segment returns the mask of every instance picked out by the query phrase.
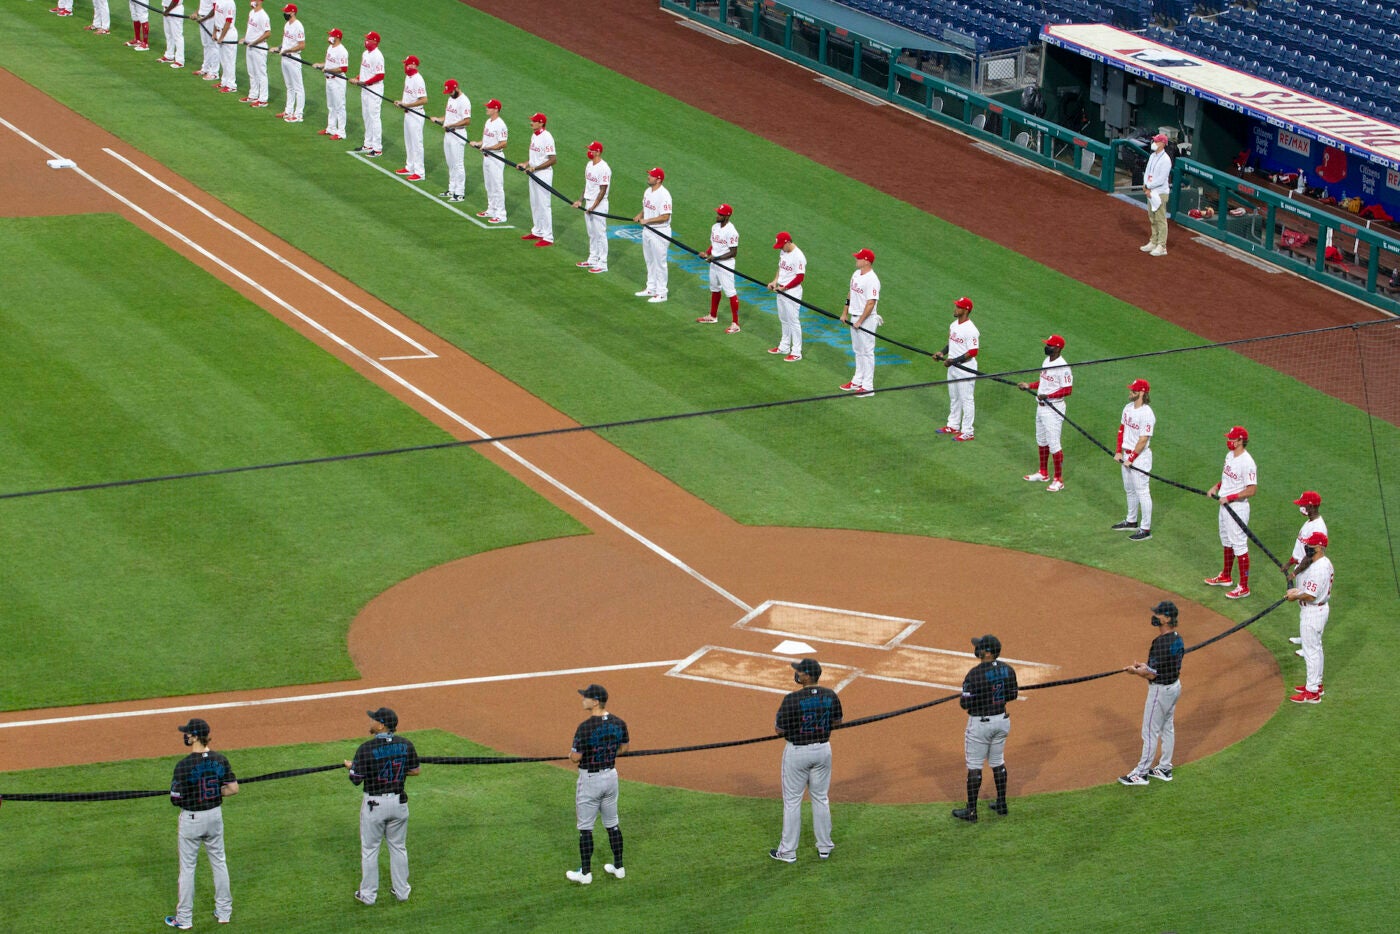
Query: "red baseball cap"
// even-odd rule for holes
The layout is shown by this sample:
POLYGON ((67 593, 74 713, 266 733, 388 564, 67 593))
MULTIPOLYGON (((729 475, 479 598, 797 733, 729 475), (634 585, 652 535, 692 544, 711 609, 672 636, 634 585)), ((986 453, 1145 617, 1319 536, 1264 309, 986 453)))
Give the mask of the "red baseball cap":
POLYGON ((289 3, 282 8, 282 12, 286 13, 290 13, 294 14, 298 12, 297 5, 289 3))
POLYGON ((1304 491, 1299 498, 1293 501, 1295 505, 1302 506, 1320 506, 1321 502, 1320 495, 1314 491, 1304 491))
POLYGON ((454 91, 458 90, 460 86, 458 80, 449 78, 444 83, 444 94, 449 94, 454 91))
POLYGON ((412 65, 416 67, 420 64, 419 58, 415 55, 410 55, 404 59, 402 63, 405 65, 412 65))
POLYGON ((957 299, 954 304, 956 308, 968 311, 973 311, 973 301, 968 297, 964 296, 957 299))
POLYGON ((381 41, 381 37, 377 32, 371 31, 365 35, 364 39, 377 43, 381 41))
POLYGON ((1139 378, 1130 383, 1128 387, 1131 392, 1146 392, 1150 391, 1150 385, 1148 381, 1139 378))
POLYGON ((486 109, 493 109, 498 111, 502 109, 502 106, 500 101, 494 98, 487 101, 485 105, 486 109))
POLYGON ((654 177, 664 181, 665 179, 665 171, 659 167, 655 167, 648 171, 649 177, 654 177))
POLYGON ((1058 335, 1052 335, 1042 343, 1048 347, 1053 347, 1057 349, 1063 349, 1065 346, 1065 342, 1064 338, 1058 335))
POLYGON ((1316 531, 1305 538, 1298 539, 1302 544, 1312 546, 1327 546, 1329 542, 1328 536, 1324 533, 1320 531, 1316 531))
POLYGON ((530 117, 530 121, 534 122, 538 122, 542 125, 547 125, 547 116, 542 113, 535 113, 530 117))
POLYGON ((716 209, 717 216, 718 215, 727 217, 732 216, 733 208, 727 204, 720 204, 716 209))
POLYGON ((601 153, 604 148, 602 142, 594 140, 596 141, 591 142, 587 148, 587 153, 601 153))
POLYGON ((858 260, 864 260, 873 263, 875 260, 875 256, 874 252, 867 248, 863 248, 851 255, 858 260))
POLYGON ((1247 441, 1249 436, 1247 430, 1241 426, 1233 426, 1225 436, 1226 440, 1243 440, 1247 441))
POLYGON ((343 32, 338 28, 334 28, 328 31, 328 37, 333 37, 337 39, 343 39, 343 32))
POLYGON ((776 249, 780 249, 785 245, 792 242, 792 237, 789 232, 784 231, 778 233, 773 248, 776 249))

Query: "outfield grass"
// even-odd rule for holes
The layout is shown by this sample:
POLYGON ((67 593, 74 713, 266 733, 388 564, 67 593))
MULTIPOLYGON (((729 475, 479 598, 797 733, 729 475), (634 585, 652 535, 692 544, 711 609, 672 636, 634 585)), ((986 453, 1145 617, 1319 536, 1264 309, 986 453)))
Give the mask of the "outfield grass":
MULTIPOLYGON (((0 634, 0 710, 354 678, 345 638, 350 621, 366 602, 406 576, 466 554, 581 531, 578 524, 470 450, 456 449, 378 464, 351 462, 0 502, 0 553, 6 554, 0 634), (191 665, 191 655, 218 655, 218 665, 191 665)), ((445 433, 224 285, 119 217, 81 216, 0 220, 0 249, 9 267, 0 323, 13 364, 0 370, 0 446, 0 493, 258 464, 450 439, 445 433)))
MULTIPOLYGON (((1359 412, 1228 351, 1081 370, 1070 414, 1110 441, 1129 377, 1151 378, 1160 424, 1156 469, 1202 489, 1218 478, 1226 426, 1248 424, 1262 475, 1254 527, 1269 545, 1283 551, 1302 519, 1288 502, 1306 487, 1324 491, 1339 590, 1328 638, 1328 698, 1320 707, 1286 707, 1254 737, 1178 772, 1178 782, 1137 795, 1115 786, 1019 801, 1007 826, 949 827, 943 807, 838 807, 838 859, 769 867, 777 805, 628 785, 624 812, 635 839, 627 888, 564 889, 572 848, 566 775, 543 767, 426 774, 415 811, 415 924, 434 930, 486 927, 769 930, 783 923, 818 929, 991 930, 1388 930, 1388 880, 1397 873, 1395 773, 1400 764, 1387 681, 1374 672, 1400 648, 1367 420, 1359 412), (437 823, 441 850, 422 831, 437 823)), ((584 276, 571 266, 586 247, 579 219, 556 209, 557 249, 525 250, 510 233, 480 231, 341 154, 305 127, 275 123, 60 20, 7 8, 0 61, 574 417, 587 422, 829 392, 850 376, 847 349, 815 341, 800 366, 779 365, 762 352, 778 335, 774 316, 748 309, 743 333, 729 337, 689 323, 707 305, 701 278, 676 265, 670 304, 650 307, 631 296, 643 273, 636 245, 616 240, 610 276, 584 276), (369 215, 380 235, 346 239, 369 215)), ((616 172, 615 212, 634 212, 646 167, 665 165, 683 239, 702 244, 714 203, 729 201, 744 239, 739 268, 771 276, 771 232, 791 229, 812 262, 808 300, 837 308, 856 246, 876 249, 890 334, 933 349, 942 345, 950 300, 962 293, 976 298, 986 371, 1038 366, 1044 336, 1065 334, 1069 361, 1197 343, 1189 333, 448 0, 387 9, 364 0, 343 0, 335 12, 347 34, 378 28, 391 61, 416 52, 430 84, 452 73, 476 102, 500 96, 516 134, 509 154, 524 152, 524 115, 543 108, 561 145, 560 185, 582 173, 573 151, 600 137, 616 172)), ((1117 467, 1071 435, 1066 493, 1047 497, 1017 479, 1033 465, 1032 414, 1023 395, 987 384, 979 388, 978 443, 942 445, 931 433, 947 410, 942 388, 610 432, 608 438, 736 518, 753 523, 864 528, 945 536, 1051 554, 1149 581, 1241 618, 1262 604, 1233 605, 1198 583, 1218 562, 1214 504, 1158 485, 1154 541, 1137 547, 1103 530, 1122 515, 1117 467)), ((145 804, 73 806, 7 805, 3 886, 40 875, 42 893, 6 891, 1 905, 37 900, 49 909, 25 918, 52 920, 68 894, 125 877, 124 912, 71 906, 92 929, 116 930, 167 910, 173 874, 157 840, 129 851, 53 850, 50 840, 142 827, 145 804), (43 819, 13 820, 43 806, 43 819)), ((245 871, 269 876, 260 907, 251 876, 239 908, 308 932, 347 924, 353 880, 353 805, 314 777, 278 783, 283 819, 247 822, 241 831, 295 852, 293 861, 248 861, 245 871)), ((33 776, 36 787, 160 786, 145 763, 33 776)), ((1297 618, 1285 610, 1256 627, 1292 683, 1301 669, 1285 641, 1297 618)), ((892 353, 876 373, 881 389, 942 376, 929 362, 892 353)), ((289 749, 258 752, 269 769, 342 754, 289 749)), ((430 430, 409 418, 362 443, 399 444, 430 430)), ((517 509, 517 534, 550 535, 558 519, 517 509)), ((1381 424, 1376 439, 1393 494, 1397 432, 1381 424)), ((65 566, 62 553, 34 534, 36 572, 65 566)), ((34 613, 53 612, 82 581, 37 594, 34 613)), ((507 179, 512 221, 526 220, 521 180, 507 179)), ((386 162, 399 158, 398 119, 385 116, 386 162)), ((379 463, 359 486, 395 469, 413 477, 412 461, 379 463)), ((1266 561, 1255 557, 1260 598, 1275 589, 1266 561)), ((443 179, 434 136, 428 135, 430 186, 443 179)), ((474 551, 481 533, 474 520, 457 545, 474 551)), ((1034 756, 1034 737, 1018 737, 1013 756, 1034 756)), ((469 171, 469 207, 481 202, 477 173, 469 171)), ((311 81, 310 125, 324 114, 311 81)), ((296 484, 269 479, 270 496, 296 484)))

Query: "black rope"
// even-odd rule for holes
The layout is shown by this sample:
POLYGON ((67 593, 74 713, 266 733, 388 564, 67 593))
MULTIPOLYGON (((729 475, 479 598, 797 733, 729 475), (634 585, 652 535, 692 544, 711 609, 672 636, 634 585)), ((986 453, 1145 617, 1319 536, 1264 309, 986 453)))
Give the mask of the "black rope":
POLYGON ((1373 461, 1377 481, 1379 504, 1392 564, 1392 575, 1396 586, 1397 596, 1400 596, 1400 568, 1397 564, 1395 541, 1391 528, 1380 464, 1374 417, 1372 411, 1366 374, 1365 349, 1363 344, 1360 326, 1356 324, 1353 328, 1356 356, 1359 362, 1361 373, 1361 383, 1367 418, 1368 429, 1371 437, 1373 461))

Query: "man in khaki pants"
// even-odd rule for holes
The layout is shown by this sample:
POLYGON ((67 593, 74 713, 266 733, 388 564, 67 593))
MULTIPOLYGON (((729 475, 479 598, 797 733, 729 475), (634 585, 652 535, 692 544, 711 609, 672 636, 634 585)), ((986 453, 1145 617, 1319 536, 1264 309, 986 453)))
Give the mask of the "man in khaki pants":
POLYGON ((1148 202, 1151 230, 1150 240, 1139 249, 1154 257, 1167 255, 1167 199, 1169 194, 1172 169, 1172 160, 1166 151, 1168 136, 1159 133, 1151 139, 1152 152, 1148 160, 1144 174, 1143 186, 1148 202))

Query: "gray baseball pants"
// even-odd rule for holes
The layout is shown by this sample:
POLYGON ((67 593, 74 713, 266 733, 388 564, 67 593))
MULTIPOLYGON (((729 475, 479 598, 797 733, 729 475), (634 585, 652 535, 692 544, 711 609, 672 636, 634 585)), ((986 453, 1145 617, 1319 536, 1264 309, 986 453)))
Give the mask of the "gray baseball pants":
POLYGON ((1004 765, 1004 749, 1010 726, 1009 717, 1003 714, 984 718, 970 715, 965 732, 965 757, 968 770, 975 771, 982 769, 984 761, 994 768, 1004 765))
POLYGON ((619 825, 618 808, 618 774, 614 768, 596 772, 579 771, 576 789, 576 826, 579 831, 592 831, 600 815, 605 828, 615 828, 619 825))
POLYGON ((179 860, 178 897, 175 917, 178 924, 192 923, 196 868, 200 845, 204 846, 212 872, 215 894, 215 912, 218 919, 227 920, 231 916, 232 904, 229 876, 223 841, 223 826, 221 806, 209 810, 199 811, 181 810, 178 828, 178 854, 179 860))
POLYGON ((813 830, 817 848, 820 853, 830 852, 834 845, 831 838, 832 826, 828 795, 831 776, 832 753, 829 742, 795 745, 790 742, 785 745, 782 759, 781 776, 784 804, 781 840, 778 849, 781 856, 795 856, 800 839, 801 829, 801 808, 804 791, 810 796, 813 821, 813 830))
POLYGON ((411 889, 408 880, 409 872, 406 838, 409 809, 407 803, 401 802, 399 794, 377 795, 366 794, 363 799, 360 816, 362 878, 358 892, 363 902, 371 904, 376 900, 379 881, 379 854, 381 843, 387 843, 390 860, 391 885, 394 896, 400 901, 408 900, 411 889))
POLYGON ((1140 760, 1133 772, 1144 776, 1151 767, 1160 740, 1161 753, 1157 764, 1162 768, 1171 769, 1174 749, 1174 711, 1181 689, 1180 680, 1168 685, 1149 684, 1142 725, 1143 748, 1140 760))

